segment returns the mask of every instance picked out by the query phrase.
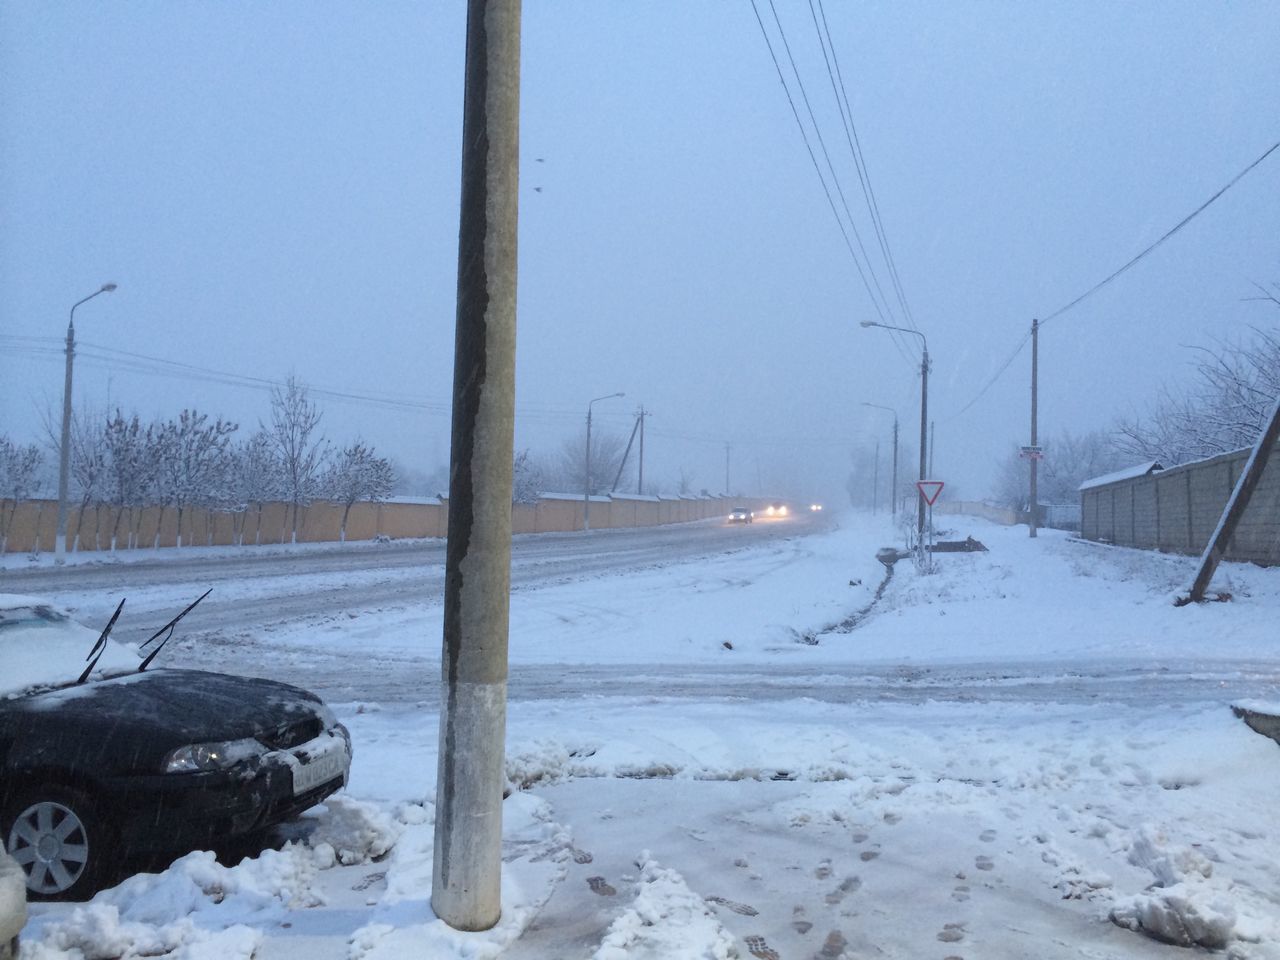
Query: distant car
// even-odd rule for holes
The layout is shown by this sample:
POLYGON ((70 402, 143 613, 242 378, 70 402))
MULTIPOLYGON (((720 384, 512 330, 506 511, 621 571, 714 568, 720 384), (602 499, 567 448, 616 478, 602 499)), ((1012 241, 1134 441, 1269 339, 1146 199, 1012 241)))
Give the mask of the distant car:
POLYGON ((18 937, 27 919, 26 902, 25 875, 21 867, 0 848, 0 960, 16 960, 18 953, 18 937))
POLYGON ((729 514, 729 523, 751 523, 754 515, 751 511, 744 507, 734 507, 729 514))
POLYGON ((788 515, 788 507, 782 503, 772 503, 766 507, 765 514, 770 517, 784 517, 788 515))
POLYGON ((823 505, 819 503, 814 503, 810 505, 810 511, 814 512, 818 512, 823 510, 823 505))
POLYGON ((351 760, 350 735, 315 694, 282 683, 201 671, 146 667, 136 648, 119 643, 74 621, 67 612, 37 598, 0 595, 0 840, 24 873, 31 898, 86 898, 112 874, 123 852, 179 852, 257 832, 302 813, 346 784, 351 760))

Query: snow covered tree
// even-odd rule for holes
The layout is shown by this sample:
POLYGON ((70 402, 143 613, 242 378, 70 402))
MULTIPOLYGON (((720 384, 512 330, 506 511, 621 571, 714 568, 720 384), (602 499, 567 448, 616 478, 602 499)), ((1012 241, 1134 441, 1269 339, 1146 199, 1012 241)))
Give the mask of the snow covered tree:
POLYGON ((291 542, 297 542, 300 509, 308 505, 316 494, 327 456, 327 442, 323 436, 315 434, 323 414, 309 398, 306 387, 291 375, 283 388, 273 388, 271 399, 271 423, 264 427, 272 440, 276 456, 281 465, 284 498, 290 505, 291 542))
POLYGON ((79 549, 87 512, 91 506, 95 507, 94 549, 100 549, 101 507, 105 501, 109 467, 109 456, 101 425, 106 416, 82 413, 73 415, 71 425, 70 472, 71 487, 80 504, 71 548, 73 552, 79 549))
POLYGON ((320 488, 326 498, 344 505, 340 530, 340 541, 345 543, 347 523, 351 507, 358 501, 380 501, 389 496, 396 480, 389 460, 376 456, 373 448, 358 440, 339 451, 331 461, 323 476, 320 488))
POLYGON ((31 498, 36 489, 39 471, 43 460, 43 454, 35 444, 22 445, 12 442, 6 435, 0 435, 0 555, 5 552, 8 538, 19 504, 31 498))
POLYGON ((544 476, 542 468, 530 455, 529 449, 525 449, 515 456, 513 464, 513 503, 536 503, 544 488, 544 476))
MULTIPOLYGON (((1160 460, 1166 467, 1200 459, 1255 444, 1280 393, 1280 334, 1274 329, 1255 329, 1252 337, 1244 342, 1218 344, 1212 347, 1195 347, 1198 357, 1191 385, 1177 391, 1166 388, 1145 416, 1124 420, 1118 425, 1116 443, 1131 461, 1160 460)), ((1260 286, 1262 296, 1254 298, 1280 308, 1280 284, 1273 284, 1274 293, 1260 286)))
POLYGON ((261 528, 263 507, 267 502, 282 498, 284 485, 280 461, 276 458, 273 437, 265 430, 259 430, 231 452, 227 488, 228 503, 241 514, 236 535, 237 544, 243 545, 248 511, 253 509, 255 520, 255 545, 261 544, 261 528))
POLYGON ((144 430, 136 413, 126 419, 118 408, 116 414, 106 422, 103 431, 103 441, 108 457, 107 500, 117 511, 111 538, 111 550, 117 549, 121 524, 124 521, 127 549, 136 546, 142 511, 152 491, 157 449, 155 431, 151 426, 144 430))
POLYGON ((160 502, 162 517, 165 506, 174 506, 177 516, 177 547, 183 546, 184 518, 191 507, 208 503, 224 481, 231 436, 239 426, 219 418, 210 423, 209 416, 191 409, 183 409, 176 420, 166 421, 158 425, 155 432, 157 451, 160 455, 157 470, 164 499, 160 502))

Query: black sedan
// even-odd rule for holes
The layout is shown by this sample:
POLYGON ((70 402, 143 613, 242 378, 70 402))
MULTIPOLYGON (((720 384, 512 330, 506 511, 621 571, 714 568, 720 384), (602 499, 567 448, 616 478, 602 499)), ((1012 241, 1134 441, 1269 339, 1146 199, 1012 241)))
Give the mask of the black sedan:
POLYGON ((348 733, 315 694, 282 683, 200 671, 153 668, 134 650, 75 623, 66 613, 35 598, 0 596, 0 839, 25 872, 32 898, 84 898, 106 880, 124 852, 179 852, 258 832, 296 815, 346 785, 352 753, 348 733))

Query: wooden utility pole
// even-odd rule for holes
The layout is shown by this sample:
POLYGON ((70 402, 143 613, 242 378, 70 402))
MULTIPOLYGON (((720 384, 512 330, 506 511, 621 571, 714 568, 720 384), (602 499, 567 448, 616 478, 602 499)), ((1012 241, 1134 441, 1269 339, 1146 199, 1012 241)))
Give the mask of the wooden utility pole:
POLYGON ((442 692, 431 908, 455 930, 488 930, 500 920, 501 845, 507 687, 516 322, 519 102, 520 0, 469 0, 466 44, 461 198, 448 530, 443 618, 442 692))
POLYGON ((1029 537, 1037 538, 1038 488, 1038 386, 1038 336, 1039 320, 1033 319, 1031 335, 1032 345, 1031 395, 1030 484, 1030 502, 1029 537))
POLYGON ((1203 552, 1198 572, 1188 598, 1193 602, 1203 601, 1210 582, 1233 536, 1269 461, 1280 434, 1280 400, 1278 400, 1269 420, 1243 469, 1216 529, 1203 552))

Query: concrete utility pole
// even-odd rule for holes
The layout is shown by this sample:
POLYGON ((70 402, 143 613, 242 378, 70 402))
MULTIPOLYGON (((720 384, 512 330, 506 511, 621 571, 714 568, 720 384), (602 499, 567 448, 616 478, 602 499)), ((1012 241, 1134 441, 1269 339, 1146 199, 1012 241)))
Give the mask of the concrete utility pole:
POLYGON ((641 404, 639 412, 640 423, 639 450, 638 458, 639 462, 637 493, 643 496, 644 490, 643 478, 644 470, 644 433, 645 419, 650 415, 641 404))
POLYGON ((929 475, 932 479, 934 475, 934 456, 936 440, 936 423, 931 420, 930 425, 929 460, 929 475))
POLYGON ((442 693, 431 909, 455 930, 476 931, 492 928, 501 917, 500 881, 507 689, 516 322, 519 114, 520 0, 469 0, 464 95, 462 176, 449 504, 442 663, 442 693))
POLYGON ((590 519, 591 455, 592 408, 595 402, 626 396, 621 392, 595 398, 589 401, 586 419, 586 439, 584 457, 583 528, 584 532, 590 530, 590 519))
MULTIPOLYGON (((921 409, 919 463, 919 481, 928 479, 926 474, 928 447, 928 404, 927 391, 929 367, 929 357, 926 338, 919 330, 888 325, 874 321, 864 320, 859 323, 864 327, 875 327, 912 334, 922 339, 921 386, 921 409)), ((917 542, 923 552, 926 503, 923 494, 917 491, 917 542)))
POLYGON ((725 448, 725 491, 726 495, 731 495, 730 472, 730 462, 731 444, 726 441, 725 448))
POLYGON ((1037 538, 1038 502, 1038 435, 1038 336, 1039 321, 1033 318, 1032 329, 1031 412, 1030 467, 1030 502, 1029 537, 1037 538))
POLYGON ((64 399, 59 452, 59 482, 55 545, 55 558, 58 563, 65 563, 69 487, 70 453, 70 433, 72 413, 72 395, 73 361, 75 350, 74 313, 77 307, 100 294, 114 291, 118 286, 114 283, 106 283, 98 290, 71 306, 65 345, 64 399))
POLYGON ((863 406, 884 410, 893 414, 893 440, 891 514, 895 519, 899 497, 898 484, 898 439, 899 423, 896 409, 891 407, 867 402, 862 402, 863 406))
POLYGON ((875 449, 875 457, 873 471, 873 515, 878 514, 878 477, 880 450, 880 443, 877 439, 875 449))

